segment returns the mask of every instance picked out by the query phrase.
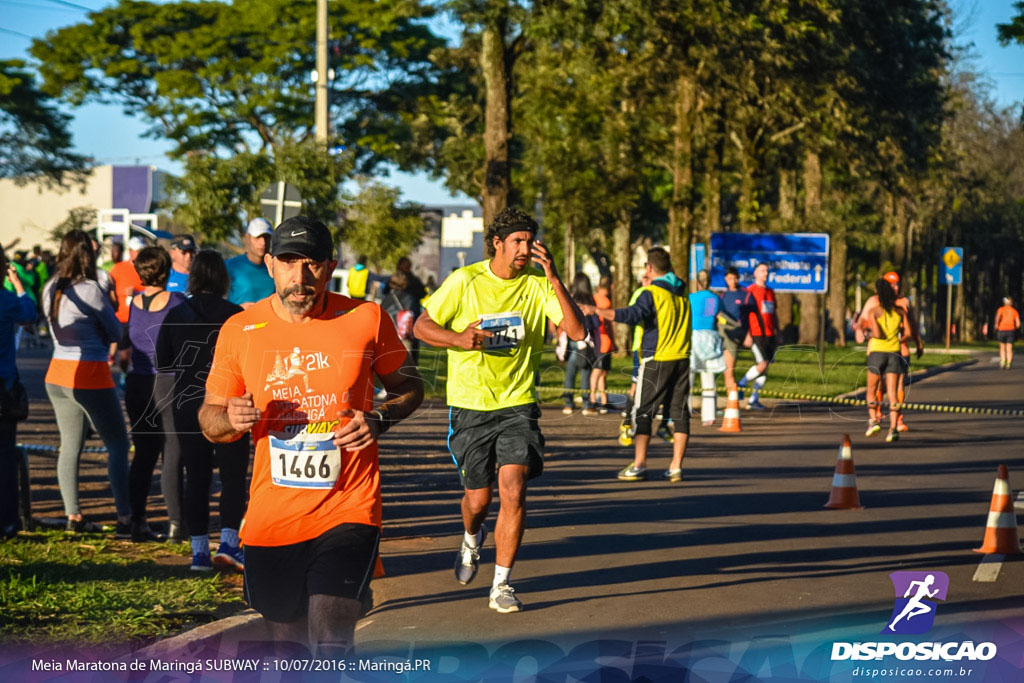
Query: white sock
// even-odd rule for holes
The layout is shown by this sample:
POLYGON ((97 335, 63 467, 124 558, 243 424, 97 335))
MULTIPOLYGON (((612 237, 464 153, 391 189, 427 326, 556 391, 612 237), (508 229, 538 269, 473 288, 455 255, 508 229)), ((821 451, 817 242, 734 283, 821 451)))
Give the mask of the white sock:
POLYGON ((766 382, 766 375, 761 375, 754 381, 754 385, 751 393, 750 400, 757 401, 760 390, 763 388, 766 382))
POLYGON ((209 542, 209 535, 204 535, 200 536, 190 536, 190 538, 193 555, 204 554, 210 555, 209 542))
POLYGON ((220 541, 223 546, 225 544, 234 547, 239 548, 240 542, 237 529, 221 528, 220 541))
POLYGON ((472 534, 466 530, 464 533, 464 542, 468 547, 473 548, 477 548, 480 542, 482 534, 482 527, 476 534, 472 534))
POLYGON ((492 582, 492 588, 493 588, 503 583, 507 583, 511 571, 511 567, 503 567, 495 564, 494 578, 492 582))
POLYGON ((758 370, 756 365, 750 368, 739 382, 739 386, 744 387, 751 381, 752 381, 759 377, 761 374, 758 370))

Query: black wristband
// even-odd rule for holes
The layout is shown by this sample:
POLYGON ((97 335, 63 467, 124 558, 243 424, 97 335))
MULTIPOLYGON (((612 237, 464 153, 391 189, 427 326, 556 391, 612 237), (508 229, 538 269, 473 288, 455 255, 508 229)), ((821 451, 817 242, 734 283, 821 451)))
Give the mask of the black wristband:
POLYGON ((378 435, 387 432, 393 423, 387 411, 380 409, 370 410, 368 414, 373 415, 378 423, 379 427, 378 435))

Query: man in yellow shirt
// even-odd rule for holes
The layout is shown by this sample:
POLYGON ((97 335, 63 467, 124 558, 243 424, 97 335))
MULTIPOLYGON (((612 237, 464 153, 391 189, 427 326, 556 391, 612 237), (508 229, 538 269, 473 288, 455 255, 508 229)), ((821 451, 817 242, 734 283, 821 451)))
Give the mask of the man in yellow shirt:
POLYGON ((548 250, 536 238, 538 223, 523 211, 509 207, 499 213, 486 231, 485 242, 495 253, 492 258, 455 270, 429 298, 413 329, 416 337, 429 345, 448 349, 447 400, 451 410, 448 444, 465 490, 461 508, 465 531, 455 566, 456 579, 464 586, 474 579, 479 565, 479 550, 487 534, 484 523, 492 497, 492 488, 497 474, 500 508, 495 528, 496 564, 488 606, 502 613, 519 611, 523 606, 508 581, 524 531, 527 480, 538 476, 543 468, 543 437, 537 424, 540 416, 534 378, 544 344, 545 318, 562 327, 573 341, 584 339, 583 317, 559 277, 548 250), (544 271, 529 267, 530 256, 544 271))
POLYGON ((618 473, 618 479, 625 481, 641 481, 647 478, 647 453, 651 436, 651 425, 659 405, 665 404, 667 416, 674 420, 673 453, 669 467, 662 475, 671 482, 682 482, 681 466, 685 455, 689 433, 690 354, 692 326, 691 311, 685 283, 676 276, 668 252, 659 247, 648 250, 645 273, 651 280, 631 306, 618 309, 600 309, 590 306, 582 307, 585 314, 595 313, 605 320, 634 325, 642 325, 639 375, 632 417, 635 428, 634 445, 634 462, 618 473))

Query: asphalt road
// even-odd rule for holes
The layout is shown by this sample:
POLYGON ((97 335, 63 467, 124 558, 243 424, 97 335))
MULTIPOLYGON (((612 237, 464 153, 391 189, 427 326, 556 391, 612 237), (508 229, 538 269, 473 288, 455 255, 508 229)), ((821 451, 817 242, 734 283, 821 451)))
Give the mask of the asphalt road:
MULTIPOLYGON (((542 425, 547 440, 545 473, 529 486, 527 531, 511 580, 526 607, 522 613, 499 615, 486 606, 494 555, 492 539, 485 544, 480 575, 465 588, 454 580, 452 567, 461 536, 458 506, 461 493, 446 446, 447 409, 429 406, 385 436, 382 446, 385 530, 381 548, 387 576, 374 582, 375 607, 358 628, 357 639, 366 652, 414 653, 442 642, 454 653, 452 677, 473 678, 466 662, 521 647, 540 663, 583 648, 614 658, 627 655, 594 643, 626 643, 635 658, 646 644, 655 649, 705 647, 716 638, 727 645, 725 676, 747 651, 771 649, 781 641, 801 657, 838 639, 877 638, 893 607, 892 571, 945 571, 951 584, 931 635, 991 632, 1004 639, 1024 634, 1024 564, 1007 557, 994 583, 971 580, 982 556, 971 551, 981 543, 997 467, 1008 464, 1011 486, 1024 486, 1024 421, 1019 417, 923 412, 907 413, 908 431, 896 445, 862 435, 867 417, 863 408, 813 406, 766 401, 774 409, 761 415, 743 411, 743 434, 724 434, 694 422, 681 485, 658 479, 672 447, 656 441, 650 456, 652 481, 620 483, 614 475, 632 456, 616 442, 618 416, 562 416, 558 408, 545 408, 542 425), (843 433, 850 433, 862 510, 824 510, 843 433)), ((976 364, 914 383, 907 401, 1024 409, 1024 367, 1004 372, 987 356, 976 364)), ((32 455, 37 513, 61 515, 53 483, 53 456, 32 455)), ((20 438, 55 443, 55 426, 37 401, 33 419, 20 438)), ((101 457, 88 467, 97 515, 105 514, 101 457)), ((155 486, 151 507, 162 506, 155 486)), ((1018 668, 1024 648, 1014 650, 1018 668)))
MULTIPOLYGON (((480 576, 467 588, 455 583, 451 569, 459 541, 458 498, 446 454, 437 450, 446 427, 443 411, 425 411, 416 421, 431 428, 436 437, 404 438, 399 428, 384 471, 422 469, 415 482, 385 490, 385 514, 390 534, 382 549, 389 576, 376 584, 386 600, 359 630, 363 638, 383 639, 401 632, 409 639, 441 636, 468 640, 608 634, 636 639, 704 628, 709 624, 744 625, 851 615, 867 620, 886 618, 892 603, 888 572, 909 569, 946 570, 954 587, 944 609, 964 616, 1024 606, 1024 567, 1008 561, 995 584, 977 585, 970 580, 980 557, 970 550, 980 545, 997 467, 1007 463, 1011 481, 1024 485, 1022 418, 917 412, 905 416, 910 429, 896 445, 864 436, 865 409, 778 405, 768 414, 743 413, 743 434, 724 434, 694 422, 681 485, 654 479, 640 483, 619 482, 614 475, 632 455, 615 443, 617 417, 562 416, 556 409, 545 410, 546 470, 530 487, 528 527, 512 580, 527 609, 520 614, 498 615, 486 607, 494 551, 487 542, 480 576), (851 433, 862 510, 825 510, 838 449, 844 433, 851 433)), ((907 401, 1024 408, 1021 370, 1002 371, 985 359, 980 363, 919 382, 909 392, 907 401)), ((650 463, 653 474, 667 465, 671 446, 655 442, 650 463)))

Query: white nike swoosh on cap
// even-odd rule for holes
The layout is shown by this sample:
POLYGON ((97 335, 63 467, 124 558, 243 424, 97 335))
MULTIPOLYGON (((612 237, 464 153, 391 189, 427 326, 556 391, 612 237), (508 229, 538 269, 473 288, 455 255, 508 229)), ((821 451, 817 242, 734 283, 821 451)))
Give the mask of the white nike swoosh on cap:
POLYGON ((294 237, 305 234, 306 232, 305 230, 297 232, 295 231, 290 232, 290 236, 294 237))

